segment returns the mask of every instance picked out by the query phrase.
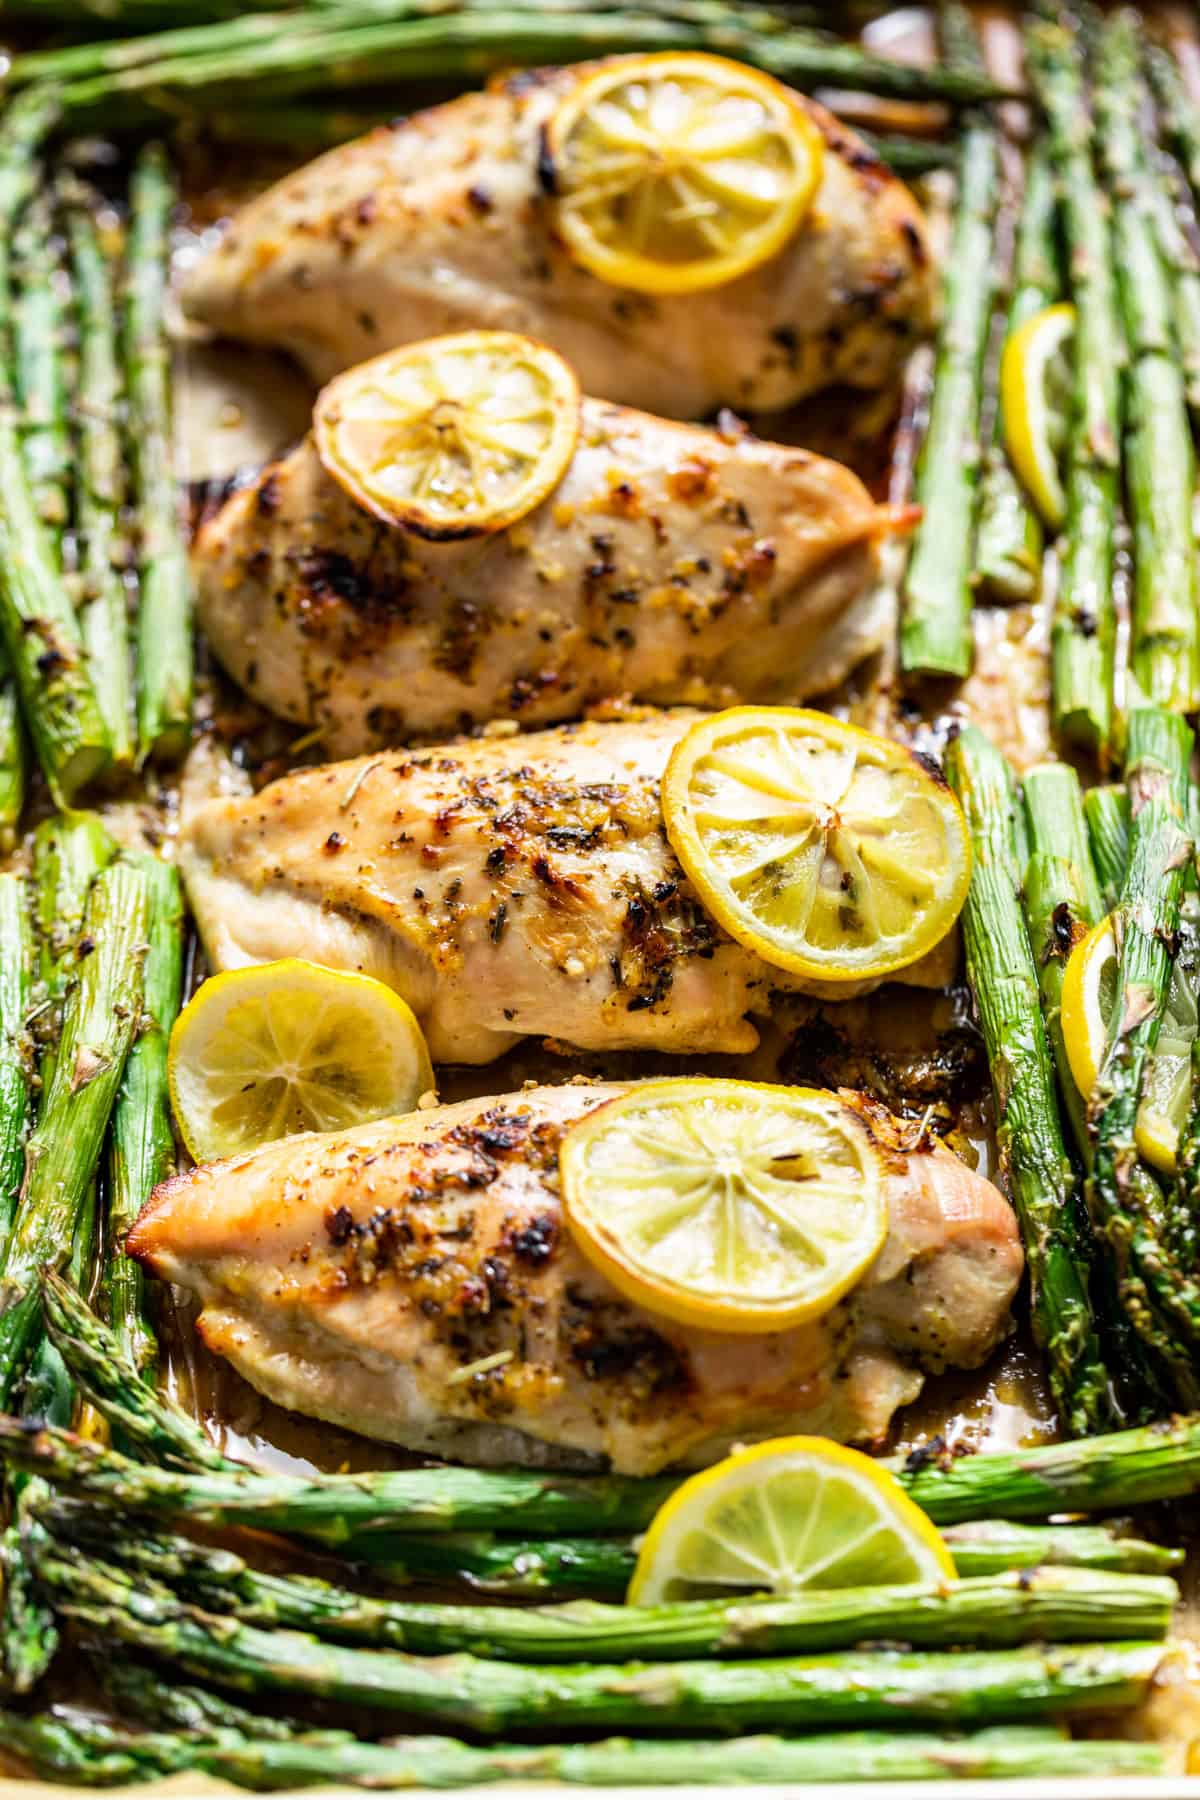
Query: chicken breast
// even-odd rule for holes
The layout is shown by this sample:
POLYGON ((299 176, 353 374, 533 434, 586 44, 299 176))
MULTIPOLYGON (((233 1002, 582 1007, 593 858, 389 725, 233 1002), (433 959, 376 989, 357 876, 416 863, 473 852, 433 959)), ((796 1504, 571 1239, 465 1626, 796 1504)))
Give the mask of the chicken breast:
POLYGON ((655 298, 614 287, 574 264, 555 232, 542 132, 558 101, 594 64, 522 75, 381 129, 319 158, 243 208, 220 246, 194 269, 182 293, 186 312, 227 335, 289 349, 319 380, 398 344, 467 327, 509 328, 542 339, 567 356, 587 392, 674 417, 704 417, 722 406, 778 410, 833 382, 873 388, 887 382, 931 321, 933 278, 925 222, 912 196, 861 141, 819 106, 806 101, 827 143, 823 175, 811 209, 787 248, 759 268, 717 290, 655 298))
POLYGON ((198 1294, 202 1339, 264 1394, 284 1406, 389 1442, 480 1463, 549 1463, 600 1458, 634 1475, 715 1460, 732 1444, 798 1430, 866 1444, 883 1438, 895 1409, 918 1395, 925 1371, 979 1364, 1002 1336, 1023 1263, 1013 1215, 1003 1195, 939 1145, 910 1149, 914 1128, 858 1103, 888 1159, 889 1231, 883 1249, 858 1289, 826 1316, 789 1332, 733 1337, 691 1329, 649 1314, 622 1298, 580 1255, 564 1227, 557 1185, 558 1145, 568 1125, 623 1088, 568 1084, 446 1106, 331 1136, 303 1135, 175 1178, 159 1188, 129 1235, 128 1248, 149 1270, 198 1294))
MULTIPOLYGON (((700 905, 670 847, 663 826, 658 786, 668 755, 695 715, 678 711, 576 725, 538 733, 379 756, 295 772, 258 793, 186 803, 179 840, 180 865, 210 963, 221 970, 293 955, 376 976, 400 992, 421 1020, 434 1060, 485 1064, 530 1034, 589 1050, 648 1049, 669 1053, 748 1052, 759 1042, 751 1014, 766 1015, 775 991, 820 991, 733 942, 700 905)), ((953 939, 904 974, 918 985, 942 986, 952 977, 957 948, 953 939)))
POLYGON ((541 505, 507 531, 451 543, 426 541, 370 516, 326 472, 310 438, 231 498, 198 535, 193 556, 200 621, 219 660, 257 700, 291 720, 321 728, 325 750, 336 755, 459 730, 504 715, 531 725, 571 717, 598 700, 625 694, 656 701, 722 705, 741 699, 802 698, 828 690, 884 638, 891 618, 879 592, 878 543, 895 516, 875 506, 859 478, 834 461, 730 432, 717 434, 586 399, 577 450, 561 484, 541 505))

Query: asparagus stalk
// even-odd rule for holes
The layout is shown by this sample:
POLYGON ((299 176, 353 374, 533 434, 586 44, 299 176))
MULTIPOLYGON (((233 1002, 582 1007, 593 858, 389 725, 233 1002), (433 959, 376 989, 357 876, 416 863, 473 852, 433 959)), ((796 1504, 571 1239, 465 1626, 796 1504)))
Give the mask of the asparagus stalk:
POLYGON ((1059 186, 1076 316, 1073 357, 1074 385, 1067 463, 1067 524, 1054 618, 1052 653, 1052 706, 1055 728, 1065 738, 1097 753, 1107 745, 1112 731, 1114 615, 1112 598, 1113 538, 1119 479, 1120 388, 1123 348, 1114 284, 1108 210, 1093 169, 1091 122, 1086 104, 1079 48, 1070 30, 1040 22, 1027 33, 1027 61, 1035 92, 1046 117, 1049 147, 1059 186))
POLYGON ((63 567, 63 538, 70 519, 71 448, 68 425, 64 358, 66 322, 61 270, 55 244, 49 197, 39 192, 28 206, 15 238, 18 290, 14 321, 14 364, 20 403, 19 438, 35 509, 57 570, 63 567))
POLYGON ((110 751, 73 607, 64 588, 39 516, 36 497, 27 475, 16 417, 11 239, 15 223, 36 185, 38 148, 59 114, 54 96, 35 88, 11 101, 0 120, 0 490, 5 498, 0 514, 0 635, 19 695, 25 723, 56 803, 67 805, 107 765, 110 751))
MULTIPOLYGON (((923 510, 904 582, 904 614, 901 629, 901 665, 905 672, 965 677, 971 664, 971 560, 979 476, 979 435, 983 379, 994 291, 996 191, 1000 172, 998 137, 991 119, 983 112, 970 114, 962 131, 957 200, 950 249, 943 268, 943 304, 927 430, 916 470, 916 498, 923 510)), ((943 9, 943 31, 974 38, 970 19, 954 8, 943 9)))
POLYGON ((825 1652, 880 1640, 925 1649, 974 1644, 1001 1647, 1039 1641, 1145 1640, 1166 1635, 1178 1591, 1173 1581, 1154 1575, 1120 1575, 1068 1568, 1026 1570, 947 1583, 806 1592, 776 1599, 752 1597, 641 1607, 580 1600, 539 1608, 428 1603, 376 1598, 337 1587, 322 1579, 257 1571, 232 1551, 140 1531, 113 1535, 107 1515, 78 1507, 53 1516, 69 1543, 113 1559, 129 1572, 206 1610, 254 1625, 306 1631, 326 1640, 433 1655, 463 1652, 521 1662, 547 1663, 825 1652))
POLYGON ((1164 133, 1194 193, 1200 194, 1200 113, 1188 90, 1181 71, 1171 53, 1161 46, 1151 45, 1146 50, 1146 63, 1159 109, 1164 133))
POLYGON ((173 456, 169 350, 164 315, 169 273, 169 232, 175 194, 163 146, 151 143, 138 157, 131 182, 126 305, 126 371, 128 391, 133 504, 138 522, 139 592, 137 635, 137 717, 140 755, 174 760, 183 754, 190 737, 193 673, 191 581, 173 456))
POLYGON ((1191 732, 1184 721, 1160 708, 1138 708, 1129 718, 1127 770, 1131 817, 1130 857, 1121 899, 1114 915, 1119 952, 1118 993, 1122 998, 1088 1109, 1095 1154, 1087 1192, 1093 1218, 1117 1260, 1123 1304, 1137 1329, 1165 1358, 1178 1358, 1174 1330, 1194 1341, 1200 1324, 1200 1286, 1164 1252, 1158 1189, 1139 1173, 1135 1124, 1147 1060, 1156 1044, 1168 988, 1186 871, 1194 853, 1188 823, 1191 732))
POLYGON ((736 7, 722 7, 709 17, 675 18, 645 9, 558 12, 515 5, 439 12, 429 6, 392 19, 371 8, 264 14, 272 30, 240 20, 195 29, 184 54, 149 38, 138 51, 127 45, 97 45, 91 74, 65 70, 64 64, 18 56, 12 61, 10 83, 66 79, 63 102, 71 112, 120 127, 135 118, 134 95, 152 107, 214 89, 220 98, 293 96, 319 90, 465 77, 475 81, 493 69, 580 59, 625 51, 714 50, 749 61, 802 88, 820 84, 907 99, 940 99, 963 104, 1004 95, 1004 90, 984 77, 956 68, 922 68, 874 57, 859 48, 797 30, 762 29, 753 19, 743 24, 736 7))
POLYGON ((183 945, 183 900, 177 871, 157 857, 146 855, 131 859, 144 877, 149 900, 149 933, 144 975, 145 1011, 141 1029, 128 1058, 113 1114, 108 1209, 108 1253, 104 1277, 105 1302, 111 1328, 126 1356, 145 1377, 152 1369, 158 1347, 145 1305, 145 1279, 140 1266, 124 1253, 125 1237, 156 1186, 173 1169, 175 1152, 167 1078, 167 1040, 180 1007, 183 945))
MULTIPOLYGON (((1042 525, 1010 466, 1005 448, 1002 400, 998 399, 993 435, 983 462, 975 553, 974 583, 988 599, 1010 603, 1032 600, 1040 589, 1043 545, 1042 525)), ((1059 292, 1056 237, 1057 200, 1054 176, 1043 141, 1036 142, 1027 155, 1013 266, 1013 285, 1005 325, 1005 337, 1011 337, 1035 314, 1052 303, 1059 292)))
POLYGON ((1035 852, 1060 856, 1072 864, 1077 871, 1084 900, 1083 919, 1088 926, 1097 923, 1104 911, 1099 885, 1092 862, 1090 842, 1082 792, 1077 774, 1068 764, 1055 762, 1036 765, 1025 773, 1022 784, 1031 845, 1035 852))
POLYGON ((1090 789, 1083 799, 1092 854, 1105 911, 1111 911, 1119 899, 1124 881, 1129 849, 1129 798, 1124 786, 1111 785, 1090 789))
POLYGON ((0 1747, 25 1759, 39 1775, 91 1786, 123 1784, 184 1771, 199 1771, 253 1788, 270 1789, 328 1785, 332 1768, 339 1786, 370 1788, 464 1788, 498 1781, 632 1787, 817 1783, 1109 1775, 1154 1776, 1166 1771, 1159 1747, 1121 1740, 1070 1739, 1051 1727, 1007 1727, 953 1736, 899 1731, 824 1733, 795 1739, 761 1736, 723 1740, 632 1741, 628 1739, 540 1746, 498 1745, 482 1748, 444 1737, 418 1736, 377 1744, 346 1738, 334 1744, 312 1736, 214 1741, 184 1733, 133 1736, 64 1710, 27 1716, 0 1710, 0 1747))
POLYGON ((1097 135, 1112 203, 1113 239, 1128 370, 1127 490, 1134 534, 1134 586, 1131 634, 1131 669, 1143 695, 1152 702, 1186 713, 1196 704, 1200 672, 1192 502, 1194 462, 1183 371, 1175 351, 1172 287, 1160 252, 1154 192, 1158 182, 1146 163, 1139 112, 1139 19, 1127 8, 1108 17, 1100 38, 1096 88, 1097 135))
POLYGON ((26 1022, 30 1007, 33 965, 32 927, 25 881, 15 873, 0 874, 0 1246, 5 1242, 13 1220, 24 1167, 24 1151, 31 1110, 31 1057, 26 1022))
POLYGON ((126 552, 120 521, 123 487, 119 416, 121 397, 115 324, 115 293, 111 270, 94 217, 94 204, 87 195, 75 196, 68 217, 79 332, 79 369, 75 408, 78 438, 77 523, 81 582, 83 591, 82 629, 98 700, 104 715, 114 764, 121 770, 131 767, 134 759, 133 698, 124 564, 126 552))
MULTIPOLYGON (((391 1583, 461 1583, 476 1592, 513 1597, 545 1597, 555 1592, 585 1593, 607 1599, 625 1594, 637 1557, 635 1541, 604 1537, 525 1541, 491 1535, 446 1534, 440 1537, 415 1535, 387 1539, 367 1545, 373 1570, 391 1583)), ((947 1528, 942 1534, 961 1578, 973 1578, 1045 1566, 1107 1569, 1116 1572, 1165 1574, 1184 1560, 1182 1551, 1120 1535, 1107 1526, 1033 1526, 1002 1520, 982 1520, 947 1528)))
POLYGON ((974 855, 971 887, 962 917, 969 975, 987 1047, 996 1106, 998 1147, 1020 1223, 1032 1285, 1032 1323, 1045 1356, 1061 1425, 1073 1436, 1093 1431, 1110 1416, 1109 1391, 1090 1300, 1086 1237, 1074 1173, 1062 1137, 1050 1050, 1039 1004, 1039 979, 1020 907, 1021 878, 1013 846, 1013 822, 1017 804, 1011 773, 1005 760, 976 728, 966 727, 948 749, 947 775, 965 809, 974 855))
MULTIPOLYGON (((350 1559, 378 1560, 375 1550, 411 1549, 410 1538, 493 1529, 534 1536, 564 1532, 629 1533, 645 1529, 679 1477, 551 1476, 534 1472, 442 1468, 349 1475, 297 1476, 234 1469, 188 1472, 142 1464, 66 1431, 0 1416, 0 1459, 14 1470, 43 1475, 66 1493, 153 1518, 186 1518, 190 1525, 219 1528, 244 1526, 298 1536, 327 1545, 350 1559)), ((1119 1512, 1200 1492, 1200 1418, 1193 1417, 1081 1441, 939 1460, 926 1450, 888 1465, 917 1504, 941 1527, 974 1520, 1047 1520, 1061 1513, 1119 1512)))
POLYGON ((120 1078, 142 1004, 142 966, 148 918, 146 883, 139 871, 115 863, 98 874, 88 902, 84 936, 77 952, 74 986, 65 1004, 61 1038, 49 1089, 27 1148, 25 1176, 0 1282, 0 1395, 9 1400, 24 1357, 36 1336, 41 1308, 37 1280, 40 1269, 67 1261, 81 1210, 96 1168, 120 1078))
POLYGON ((49 1552, 38 1558, 38 1578, 62 1615, 224 1686, 252 1692, 283 1692, 350 1702, 493 1735, 508 1729, 726 1730, 784 1723, 791 1729, 836 1727, 845 1723, 948 1722, 975 1724, 1132 1706, 1142 1698, 1161 1664, 1161 1644, 1086 1645, 957 1652, 954 1656, 871 1651, 754 1660, 530 1666, 459 1654, 448 1660, 325 1644, 300 1633, 258 1629, 184 1605, 113 1568, 49 1552))

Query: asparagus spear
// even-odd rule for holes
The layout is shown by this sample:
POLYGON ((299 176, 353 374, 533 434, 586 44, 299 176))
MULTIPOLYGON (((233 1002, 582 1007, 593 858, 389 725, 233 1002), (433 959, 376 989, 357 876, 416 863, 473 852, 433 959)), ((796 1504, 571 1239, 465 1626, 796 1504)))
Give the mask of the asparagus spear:
POLYGON ((103 711, 114 763, 121 770, 132 766, 134 752, 132 675, 124 568, 125 548, 120 522, 123 488, 119 417, 121 386, 118 368, 112 273, 94 218, 94 198, 75 194, 68 218, 79 330, 79 370, 75 409, 79 449, 77 492, 79 556, 83 592, 82 629, 98 700, 103 711))
POLYGON ((1159 1747, 1127 1741, 1073 1740, 1051 1727, 1007 1727, 954 1736, 898 1731, 827 1733, 792 1739, 764 1736, 721 1740, 632 1741, 625 1739, 555 1745, 478 1747, 444 1737, 416 1736, 382 1744, 308 1736, 214 1741, 187 1734, 129 1735, 61 1710, 29 1716, 0 1710, 0 1747, 28 1761, 39 1775, 92 1786, 128 1783, 181 1771, 201 1771, 248 1787, 269 1789, 327 1785, 333 1770, 339 1786, 376 1789, 469 1787, 499 1781, 639 1787, 818 1783, 997 1777, 1046 1779, 1053 1776, 1158 1775, 1166 1769, 1159 1747))
POLYGON ((1165 1635, 1179 1590, 1163 1577, 1054 1568, 927 1584, 806 1592, 776 1599, 749 1597, 642 1607, 583 1601, 533 1608, 383 1600, 340 1588, 318 1578, 256 1571, 234 1552, 139 1530, 114 1535, 107 1515, 79 1507, 43 1517, 62 1545, 72 1544, 114 1560, 127 1571, 214 1614, 228 1615, 248 1624, 306 1631, 327 1640, 436 1655, 462 1651, 520 1662, 589 1662, 619 1659, 687 1659, 712 1655, 769 1655, 832 1651, 878 1640, 928 1649, 973 1644, 1001 1647, 1037 1641, 1144 1640, 1165 1635))
POLYGON ((1054 724, 1062 737, 1099 753, 1107 744, 1112 730, 1114 613, 1112 600, 1113 538, 1119 479, 1120 386, 1123 344, 1117 310, 1107 207, 1093 169, 1091 122, 1086 105, 1079 48, 1071 32, 1051 23, 1038 23, 1027 33, 1027 61, 1035 92, 1046 117, 1049 147, 1059 184, 1076 319, 1074 338, 1074 391, 1067 460, 1067 523, 1053 627, 1052 670, 1054 724))
POLYGON ((1089 926, 1097 922, 1104 911, 1099 885, 1093 866, 1082 792, 1077 774, 1067 763, 1041 763, 1027 771, 1022 780, 1022 789, 1028 823, 1031 848, 1036 853, 1061 856, 1073 865, 1077 871, 1084 900, 1083 921, 1089 926))
POLYGON ((458 1654, 448 1659, 323 1644, 299 1632, 263 1630, 181 1604, 113 1568, 51 1552, 38 1558, 38 1578, 62 1615, 218 1683, 252 1692, 287 1692, 341 1700, 492 1735, 507 1729, 575 1729, 723 1730, 785 1723, 792 1729, 913 1721, 973 1724, 1135 1705, 1144 1695, 1162 1660, 1161 1644, 1094 1645, 959 1652, 952 1656, 919 1653, 857 1652, 761 1660, 602 1664, 544 1668, 458 1654))
POLYGON ((1146 164, 1139 118, 1139 19, 1127 8, 1108 17, 1100 38, 1096 87, 1097 135, 1112 205, 1113 239, 1128 372, 1127 490, 1134 536, 1134 586, 1131 635, 1131 668, 1143 695, 1151 701, 1187 713, 1196 703, 1200 674, 1192 504, 1194 462, 1183 372, 1175 351, 1171 284, 1160 252, 1153 194, 1157 180, 1146 164))
POLYGON ((126 375, 128 391, 133 504, 138 524, 137 720, 140 756, 178 759, 190 739, 193 669, 191 580, 174 467, 170 389, 170 357, 164 314, 169 272, 169 233, 175 194, 163 146, 152 143, 138 157, 131 182, 126 303, 126 375))
POLYGON ((66 324, 62 279, 49 199, 43 192, 32 199, 14 239, 19 291, 14 314, 13 353, 20 407, 19 430, 20 445, 35 508, 56 568, 63 568, 63 537, 70 520, 71 446, 68 426, 64 359, 66 324))
MULTIPOLYGON (((1032 600, 1040 589, 1043 545, 1042 525, 1010 466, 1005 449, 1002 401, 998 399, 992 440, 985 455, 981 480, 974 574, 975 584, 987 598, 1009 603, 1032 600)), ((1054 177, 1043 141, 1037 141, 1027 155, 1013 266, 1013 284, 1005 326, 1005 338, 1013 336, 1030 318, 1053 302, 1059 291, 1056 238, 1057 201, 1054 177)))
POLYGON ((9 72, 10 83, 65 79, 64 104, 72 111, 119 127, 137 118, 129 97, 137 95, 150 105, 216 89, 223 99, 247 93, 259 100, 325 89, 460 77, 476 80, 497 67, 562 62, 624 51, 715 50, 753 63, 804 89, 818 83, 906 99, 943 99, 962 104, 1004 95, 1001 86, 962 69, 922 68, 872 56, 861 49, 800 30, 763 29, 730 5, 707 18, 677 19, 646 9, 558 12, 517 5, 442 12, 428 6, 390 20, 371 8, 264 14, 271 30, 239 20, 194 29, 185 54, 150 38, 136 51, 126 44, 97 45, 90 75, 49 60, 17 56, 9 72))
POLYGON ((966 811, 974 858, 971 886, 963 916, 968 974, 983 1028, 996 1103, 998 1145, 1021 1226, 1032 1286, 1032 1318, 1035 1334, 1047 1358, 1051 1384, 1061 1424, 1073 1436, 1093 1431, 1110 1416, 1109 1392, 1089 1296, 1087 1244, 1075 1178, 1062 1138, 1050 1051, 1039 1005, 1038 976, 1020 908, 1020 875, 1013 847, 1013 822, 1017 804, 1011 773, 1004 759, 975 727, 966 727, 947 751, 947 775, 966 811))
POLYGON ((1124 787, 1114 785, 1091 789, 1085 796, 1084 805, 1092 854, 1105 911, 1111 911, 1119 899, 1124 880, 1129 848, 1129 799, 1124 787))
POLYGON ((19 695, 25 723, 55 800, 66 805, 107 765, 109 751, 102 717, 89 674, 77 620, 48 544, 23 459, 16 417, 11 240, 14 225, 36 185, 38 148, 59 114, 54 96, 36 88, 10 102, 0 120, 0 488, 5 500, 0 512, 0 635, 19 695))
MULTIPOLYGON (((298 1476, 239 1470, 192 1472, 151 1467, 62 1430, 0 1416, 0 1457, 11 1469, 42 1475, 68 1493, 129 1512, 219 1528, 245 1526, 308 1538, 348 1557, 376 1560, 376 1549, 409 1548, 411 1536, 504 1529, 512 1533, 633 1532, 646 1528, 678 1477, 552 1476, 535 1472, 442 1468, 349 1475, 298 1476)), ((888 1465, 919 1506, 940 1526, 981 1519, 1048 1519, 1061 1513, 1121 1511, 1200 1492, 1200 1419, 1184 1419, 1086 1440, 945 1459, 923 1449, 888 1465)))
MULTIPOLYGON (((391 1583, 462 1583, 477 1593, 541 1598, 555 1592, 584 1592, 601 1597, 616 1597, 625 1593, 636 1563, 636 1546, 632 1540, 598 1537, 527 1542, 493 1535, 447 1534, 441 1537, 412 1535, 367 1544, 373 1570, 391 1583)), ((1044 1566, 1096 1568, 1131 1573, 1166 1573, 1183 1561, 1182 1551, 1122 1536, 1106 1526, 1033 1526, 1002 1520, 982 1520, 947 1528, 942 1534, 961 1577, 970 1578, 1044 1566)))
POLYGON ((1146 61, 1166 136, 1193 191, 1200 194, 1200 114, 1188 90, 1181 71, 1171 53, 1161 46, 1149 45, 1146 51, 1146 61))
POLYGON ((158 1347, 145 1308, 145 1279, 139 1265, 124 1253, 124 1239, 152 1192, 173 1168, 175 1152, 167 1078, 167 1044, 182 996, 183 900, 177 871, 157 857, 146 855, 131 859, 145 879, 149 904, 149 937, 144 973, 145 1013, 139 1034, 130 1052, 113 1114, 108 1211, 109 1246, 103 1282, 110 1327, 127 1356, 144 1376, 152 1369, 158 1347))
POLYGON ((30 1006, 33 964, 32 928, 25 881, 15 873, 0 874, 0 1246, 5 1242, 13 1220, 24 1166, 24 1150, 31 1109, 31 1053, 25 1025, 30 1006))
POLYGON ((7 1400, 38 1327, 41 1306, 36 1276, 43 1267, 67 1261, 82 1205, 96 1168, 115 1095, 142 1003, 142 966, 148 914, 145 878, 135 869, 114 863, 97 875, 90 897, 75 969, 75 985, 66 1002, 60 1043, 50 1086, 27 1148, 25 1176, 0 1282, 0 1394, 7 1400))
MULTIPOLYGON (((923 510, 904 582, 904 613, 901 630, 901 666, 908 673, 966 676, 971 664, 971 557, 979 475, 979 435, 983 377, 994 291, 996 191, 1000 172, 998 137, 990 118, 982 112, 969 115, 962 134, 957 199, 950 248, 943 268, 943 305, 927 431, 916 470, 916 497, 923 510)), ((970 19, 953 7, 943 9, 943 31, 974 38, 970 19)))
POLYGON ((1129 718, 1127 768, 1131 821, 1129 864, 1120 902, 1114 915, 1119 953, 1118 993, 1122 1000, 1088 1108, 1095 1153, 1087 1191, 1093 1219, 1115 1254, 1125 1308, 1141 1335, 1167 1358, 1179 1356, 1171 1333, 1177 1329, 1193 1340, 1200 1325, 1200 1286, 1164 1253, 1156 1187, 1136 1173, 1139 1167, 1134 1132, 1146 1063, 1156 1044, 1167 993, 1186 870, 1194 854, 1188 826, 1191 732, 1184 721, 1160 708, 1138 708, 1129 718))

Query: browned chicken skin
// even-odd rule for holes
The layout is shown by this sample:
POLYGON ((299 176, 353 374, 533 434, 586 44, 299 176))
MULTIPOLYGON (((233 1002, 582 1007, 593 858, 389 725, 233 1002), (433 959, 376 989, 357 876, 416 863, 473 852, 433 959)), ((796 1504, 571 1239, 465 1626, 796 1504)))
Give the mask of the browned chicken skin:
POLYGON ((894 1410, 920 1393, 924 1372, 981 1363, 1003 1334, 1023 1263, 1013 1214, 1000 1192, 939 1145, 911 1149, 914 1128, 858 1103, 888 1160, 889 1233, 880 1255, 858 1288, 827 1316, 787 1332, 731 1338, 661 1320, 626 1301, 581 1257, 563 1226, 558 1190, 557 1149, 565 1127, 623 1088, 570 1084, 436 1108, 331 1137, 304 1135, 177 1177, 159 1189, 130 1235, 129 1248, 152 1272, 199 1294, 201 1336, 264 1394, 283 1405, 374 1437, 479 1463, 603 1458, 630 1474, 714 1460, 734 1441, 813 1430, 843 1441, 875 1442, 885 1434, 894 1410))
POLYGON ((505 715, 531 726, 577 715, 590 704, 615 696, 721 706, 740 700, 797 700, 832 689, 883 637, 891 623, 879 589, 878 544, 893 522, 849 469, 809 452, 665 421, 585 399, 577 449, 563 480, 544 502, 506 532, 435 544, 381 522, 359 507, 324 469, 310 438, 231 498, 198 535, 193 557, 201 624, 219 660, 254 697, 291 720, 321 728, 325 752, 336 755, 454 732, 505 715))
POLYGON ((519 76, 382 129, 322 156, 243 208, 222 245, 194 270, 182 296, 188 313, 229 335, 290 349, 320 379, 398 344, 467 327, 514 329, 549 342, 573 363, 585 391, 673 417, 705 417, 722 406, 777 411, 834 382, 870 388, 887 383, 931 322, 933 273, 924 219, 912 196, 857 136, 814 103, 806 101, 826 141, 823 176, 810 211, 785 249, 758 269, 722 287, 697 294, 655 298, 611 286, 574 264, 554 232, 551 200, 544 185, 543 128, 560 97, 595 64, 519 76))
MULTIPOLYGON (((420 1017, 435 1061, 487 1063, 526 1036, 547 1036, 591 1050, 650 1049, 665 1053, 746 1053, 759 1042, 750 1015, 767 1015, 775 991, 815 990, 731 940, 701 906, 666 840, 658 784, 671 750, 695 715, 655 714, 378 756, 296 772, 257 794, 186 803, 179 843, 180 864, 211 965, 218 970, 293 955, 373 975, 397 989, 420 1017)), ((900 975, 916 985, 942 986, 953 973, 956 939, 900 975)))

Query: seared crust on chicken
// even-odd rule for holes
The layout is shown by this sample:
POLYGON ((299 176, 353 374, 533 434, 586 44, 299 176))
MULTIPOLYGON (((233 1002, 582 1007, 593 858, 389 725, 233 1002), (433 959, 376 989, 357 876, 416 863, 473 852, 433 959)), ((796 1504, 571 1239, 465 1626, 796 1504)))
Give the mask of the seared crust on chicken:
POLYGON ((759 268, 717 290, 654 298, 611 286, 575 264, 554 232, 542 133, 557 101, 594 63, 520 76, 370 133, 287 177, 238 213, 224 242, 193 271, 182 297, 189 314, 228 335, 290 349, 319 380, 398 344, 471 326, 517 330, 551 343, 574 365, 584 391, 674 417, 705 417, 721 406, 777 411, 834 382, 874 388, 887 383, 931 321, 933 274, 924 218, 911 195, 859 138, 818 105, 805 101, 827 142, 823 176, 810 211, 789 245, 759 268))
POLYGON ((888 1159, 889 1231, 882 1252, 858 1288, 829 1315, 787 1332, 730 1338, 661 1320, 626 1301, 581 1257, 564 1228, 558 1191, 558 1147, 565 1127, 623 1088, 570 1084, 436 1108, 333 1136, 303 1135, 175 1178, 160 1187, 129 1236, 128 1247, 153 1273, 199 1294, 201 1336, 262 1392, 285 1406, 390 1442, 482 1463, 604 1460, 635 1475, 716 1460, 732 1443, 800 1430, 867 1444, 883 1438, 895 1409, 920 1393, 924 1372, 980 1363, 1002 1336, 1023 1263, 1012 1211, 1000 1193, 940 1145, 912 1149, 913 1128, 862 1102, 859 1107, 888 1159))
MULTIPOLYGON (((295 772, 257 794, 185 806, 179 845, 180 864, 211 965, 223 969, 294 955, 373 975, 395 988, 417 1012, 435 1061, 487 1063, 527 1035, 548 1036, 588 1050, 651 1049, 665 1053, 746 1053, 759 1042, 750 1014, 766 1015, 773 991, 820 991, 731 940, 701 906, 670 847, 663 826, 658 784, 671 750, 695 715, 679 712, 563 727, 534 734, 393 753, 295 772)), ((901 976, 918 985, 942 986, 954 972, 954 937, 901 976)))
POLYGON ((536 725, 575 715, 596 701, 625 694, 654 701, 722 705, 742 699, 800 699, 828 690, 881 641, 891 619, 878 594, 878 539, 891 523, 855 475, 834 461, 738 434, 710 432, 585 399, 577 450, 562 482, 542 504, 507 531, 454 543, 432 543, 381 522, 357 505, 324 469, 310 438, 234 496, 198 534, 193 557, 201 623, 219 660, 254 697, 291 720, 321 727, 326 752, 343 755, 420 736, 447 735, 500 715, 536 725))

